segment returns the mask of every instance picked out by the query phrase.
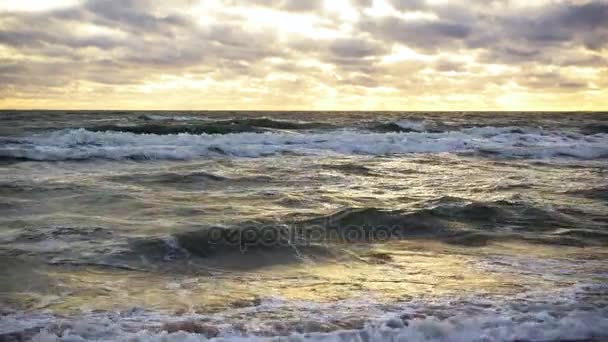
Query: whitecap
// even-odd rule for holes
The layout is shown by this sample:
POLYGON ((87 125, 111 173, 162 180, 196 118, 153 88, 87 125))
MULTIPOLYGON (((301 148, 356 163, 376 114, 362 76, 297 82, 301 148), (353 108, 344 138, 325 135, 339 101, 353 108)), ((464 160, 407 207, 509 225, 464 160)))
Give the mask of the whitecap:
POLYGON ((415 153, 483 153, 503 156, 546 159, 567 157, 583 159, 608 158, 608 134, 599 134, 592 136, 537 129, 523 129, 515 127, 478 127, 454 131, 436 133, 426 132, 401 132, 381 133, 341 130, 313 133, 282 132, 218 134, 172 134, 164 135, 117 132, 94 132, 83 129, 62 130, 8 141, 0 149, 0 157, 33 160, 77 160, 98 158, 109 159, 188 159, 212 157, 222 155, 253 158, 281 154, 316 155, 399 155, 415 153))

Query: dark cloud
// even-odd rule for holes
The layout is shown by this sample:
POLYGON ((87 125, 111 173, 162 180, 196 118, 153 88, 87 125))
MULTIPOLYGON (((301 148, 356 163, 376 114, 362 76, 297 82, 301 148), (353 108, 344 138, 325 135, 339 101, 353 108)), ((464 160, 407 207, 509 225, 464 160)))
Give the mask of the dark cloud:
POLYGON ((519 82, 522 85, 536 89, 556 89, 556 88, 568 90, 580 90, 588 87, 587 81, 573 79, 564 75, 558 71, 548 72, 541 72, 531 71, 525 73, 519 82))
POLYGON ((93 18, 94 23, 106 26, 117 27, 130 31, 149 34, 154 33, 172 35, 177 29, 190 28, 195 28, 196 26, 190 19, 182 15, 172 13, 158 14, 153 14, 154 7, 152 2, 148 0, 123 0, 119 1, 109 0, 90 0, 85 3, 84 8, 95 15, 93 18))
POLYGON ((427 8, 427 4, 425 0, 391 0, 390 2, 394 7, 395 9, 403 11, 406 10, 418 10, 427 8))
POLYGON ((338 82, 343 85, 364 87, 368 88, 372 88, 377 87, 381 85, 377 78, 368 75, 362 74, 357 74, 353 75, 350 75, 343 79, 338 82))
POLYGON ((361 37, 345 38, 330 40, 317 40, 308 38, 292 39, 288 45, 289 49, 288 54, 284 57, 296 60, 303 58, 313 59, 334 66, 338 73, 343 74, 348 74, 355 73, 362 77, 377 77, 379 70, 378 63, 383 56, 389 53, 391 45, 371 39, 370 37, 363 36, 361 37))
POLYGON ((519 62, 534 63, 552 63, 559 59, 564 63, 563 55, 571 55, 571 51, 577 49, 600 50, 608 45, 608 16, 608 2, 591 2, 583 4, 552 4, 526 12, 520 11, 499 16, 496 20, 497 26, 486 35, 485 39, 481 40, 482 45, 477 46, 487 50, 492 59, 507 63, 519 62))
POLYGON ((604 2, 591 2, 576 6, 564 6, 557 16, 559 22, 560 22, 571 28, 586 29, 586 30, 605 29, 608 22, 608 3, 604 2))
POLYGON ((468 23, 467 24, 446 20, 428 21, 430 20, 407 20, 396 17, 384 17, 377 19, 366 19, 361 22, 360 29, 368 32, 379 39, 390 42, 392 41, 401 43, 410 47, 432 51, 454 47, 466 38, 470 36, 473 30, 472 24, 468 23))
POLYGON ((85 37, 77 37, 71 36, 66 32, 60 32, 29 30, 25 29, 20 31, 8 30, 0 32, 0 44, 3 44, 16 47, 43 47, 47 45, 59 45, 74 48, 79 48, 94 47, 102 49, 111 49, 121 45, 121 41, 113 37, 98 35, 93 35, 85 37))
POLYGON ((331 53, 337 57, 344 58, 360 58, 372 56, 376 56, 384 54, 387 50, 386 46, 380 43, 364 39, 357 39, 354 38, 350 39, 338 39, 331 42, 329 46, 331 53))
POLYGON ((527 13, 522 11, 499 17, 497 22, 501 31, 496 31, 493 38, 502 41, 509 40, 527 43, 547 45, 565 44, 581 44, 590 48, 597 48, 606 44, 608 36, 608 3, 597 3, 577 4, 552 4, 527 13))
POLYGON ((466 66, 462 63, 454 61, 444 59, 440 59, 442 60, 437 61, 434 66, 436 71, 437 70, 443 72, 460 72, 464 70, 466 66))
POLYGON ((245 1, 241 0, 237 0, 232 3, 244 6, 252 6, 250 5, 267 7, 282 11, 299 12, 311 12, 319 10, 323 7, 323 0, 251 0, 245 1))
POLYGON ((323 0, 311 0, 307 1, 295 0, 284 0, 281 9, 289 11, 312 11, 320 9, 323 5, 323 0))
POLYGON ((583 88, 587 88, 588 86, 589 85, 585 82, 579 81, 562 81, 557 84, 558 88, 570 89, 579 90, 583 88))
POLYGON ((484 63, 505 64, 516 64, 539 61, 547 58, 551 58, 551 56, 547 56, 547 52, 533 47, 505 46, 496 46, 489 49, 484 49, 484 52, 479 56, 479 61, 484 63))
POLYGON ((359 26, 360 30, 371 34, 377 39, 387 42, 398 42, 411 48, 429 53, 462 49, 483 49, 482 60, 503 63, 550 62, 556 54, 562 54, 578 47, 598 51, 608 46, 608 1, 592 1, 581 4, 566 2, 512 9, 509 1, 480 2, 476 0, 466 4, 448 4, 432 5, 420 0, 391 0, 392 5, 403 11, 421 10, 434 13, 438 20, 415 20, 402 18, 397 16, 383 17, 364 17, 359 26))

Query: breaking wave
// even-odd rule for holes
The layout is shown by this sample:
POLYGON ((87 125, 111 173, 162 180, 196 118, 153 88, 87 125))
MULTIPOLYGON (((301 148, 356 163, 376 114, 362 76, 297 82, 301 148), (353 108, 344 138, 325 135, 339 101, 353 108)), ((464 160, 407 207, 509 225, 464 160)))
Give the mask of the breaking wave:
MULTIPOLYGON (((414 153, 437 153, 446 152, 528 158, 555 158, 564 157, 584 159, 608 158, 608 134, 599 134, 588 136, 570 132, 550 131, 509 127, 477 127, 447 132, 404 132, 376 133, 368 131, 344 130, 321 132, 282 132, 211 134, 205 133, 153 134, 116 131, 93 131, 85 129, 67 129, 28 137, 5 139, 0 148, 0 159, 41 160, 81 160, 98 158, 107 159, 189 159, 219 156, 248 157, 259 157, 280 154, 317 155, 337 154, 352 155, 394 155, 414 153)), ((160 126, 162 130, 172 129, 160 126)))
POLYGON ((375 123, 371 125, 370 130, 380 132, 423 132, 427 131, 434 132, 440 132, 439 130, 433 129, 429 129, 428 125, 424 122, 420 121, 404 120, 399 121, 375 123))
POLYGON ((414 301, 405 303, 382 315, 363 320, 350 321, 342 314, 344 306, 353 306, 362 310, 370 310, 379 304, 363 302, 341 302, 324 304, 288 302, 279 298, 261 300, 252 306, 212 315, 204 315, 189 313, 179 316, 136 308, 119 312, 92 312, 73 317, 56 316, 46 313, 37 314, 25 313, 6 314, 0 322, 0 336, 1 340, 68 341, 94 340, 99 341, 334 341, 454 341, 458 342, 479 341, 602 341, 608 338, 608 310, 604 305, 587 303, 582 299, 590 293, 599 297, 606 294, 606 287, 597 285, 577 285, 543 295, 525 293, 509 299, 464 297, 447 301, 439 300, 430 305, 414 301), (244 321, 227 322, 226 317, 237 312, 248 313, 247 318, 258 312, 272 312, 281 308, 294 310, 303 313, 304 319, 264 320, 248 318, 244 321))

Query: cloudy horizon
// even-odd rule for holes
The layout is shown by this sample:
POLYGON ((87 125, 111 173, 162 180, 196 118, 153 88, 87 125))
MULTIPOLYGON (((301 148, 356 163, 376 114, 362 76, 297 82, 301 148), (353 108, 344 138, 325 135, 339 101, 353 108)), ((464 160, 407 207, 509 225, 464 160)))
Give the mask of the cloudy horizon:
POLYGON ((0 108, 92 109, 303 110, 608 110, 608 1, 497 0, 491 1, 401 0, 258 0, 202 1, 190 0, 156 1, 67 0, 43 1, 0 1, 0 108))

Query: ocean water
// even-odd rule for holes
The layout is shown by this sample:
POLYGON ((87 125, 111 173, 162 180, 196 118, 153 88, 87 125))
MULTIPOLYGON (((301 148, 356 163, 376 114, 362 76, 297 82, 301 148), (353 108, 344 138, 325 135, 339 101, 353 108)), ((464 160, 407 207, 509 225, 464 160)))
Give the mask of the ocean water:
POLYGON ((608 341, 608 113, 400 112, 212 112, 0 111, 0 341, 197 341, 201 340, 362 341, 608 341))

